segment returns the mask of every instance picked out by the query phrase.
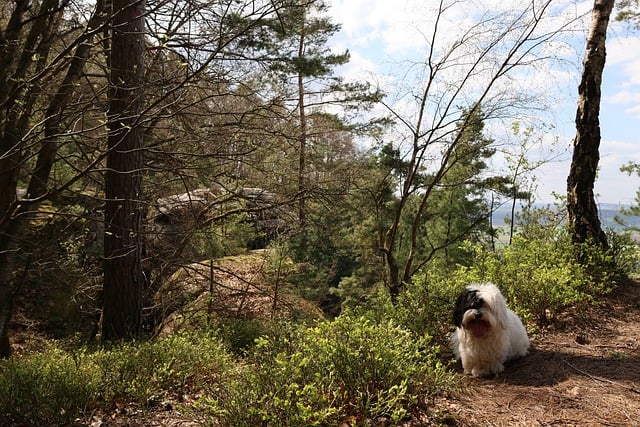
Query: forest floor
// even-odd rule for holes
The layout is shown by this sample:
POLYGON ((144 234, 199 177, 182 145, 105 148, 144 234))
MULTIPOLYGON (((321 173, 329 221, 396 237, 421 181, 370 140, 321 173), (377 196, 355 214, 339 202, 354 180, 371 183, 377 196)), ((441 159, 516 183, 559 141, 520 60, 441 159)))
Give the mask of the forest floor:
MULTIPOLYGON (((506 365, 505 372, 496 377, 479 379, 464 376, 462 392, 424 403, 402 427, 437 426, 640 426, 640 282, 629 282, 621 287, 615 295, 604 300, 596 307, 569 310, 550 327, 532 336, 532 347, 529 355, 506 365)), ((90 426, 197 426, 202 424, 177 410, 173 404, 139 412, 131 411, 94 418, 90 426)), ((378 427, 389 426, 384 421, 378 427)))
POLYGON ((570 310, 551 327, 532 337, 532 348, 528 356, 505 365, 505 372, 497 377, 483 379, 465 378, 462 392, 430 403, 422 414, 418 414, 405 426, 440 425, 465 426, 640 426, 640 282, 630 281, 622 286, 615 295, 604 300, 596 307, 590 307, 584 310, 570 310))

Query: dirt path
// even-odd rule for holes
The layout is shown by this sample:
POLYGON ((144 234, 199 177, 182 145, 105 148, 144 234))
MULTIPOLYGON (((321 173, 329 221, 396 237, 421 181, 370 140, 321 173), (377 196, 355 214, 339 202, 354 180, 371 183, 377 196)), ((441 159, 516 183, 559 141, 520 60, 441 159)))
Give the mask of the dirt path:
POLYGON ((437 417, 413 425, 442 424, 467 426, 640 426, 640 283, 632 282, 625 285, 614 299, 608 300, 599 307, 585 312, 576 311, 571 313, 570 321, 562 322, 553 330, 548 330, 532 338, 533 348, 528 356, 507 365, 504 373, 497 378, 485 379, 465 378, 465 392, 436 402, 437 417))

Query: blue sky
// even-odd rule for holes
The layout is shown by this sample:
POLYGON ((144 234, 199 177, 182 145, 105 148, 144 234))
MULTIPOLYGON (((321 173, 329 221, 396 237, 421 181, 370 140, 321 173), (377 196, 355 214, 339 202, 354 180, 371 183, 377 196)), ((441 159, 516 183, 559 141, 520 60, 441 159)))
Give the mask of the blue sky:
MULTIPOLYGON (((384 87, 401 88, 408 61, 419 61, 424 51, 424 37, 433 21, 433 7, 439 3, 435 0, 332 0, 330 12, 334 22, 342 25, 342 31, 333 38, 334 49, 349 49, 352 61, 340 71, 353 78, 363 78, 379 82, 384 87)), ((601 156, 599 177, 595 189, 600 203, 632 203, 640 184, 640 178, 618 171, 620 167, 630 161, 640 162, 640 32, 631 32, 620 24, 612 22, 609 29, 607 48, 607 62, 604 73, 601 112, 601 156)), ((544 67, 538 76, 532 76, 531 80, 543 86, 542 93, 548 98, 549 112, 540 120, 554 129, 540 138, 556 141, 553 160, 536 170, 537 200, 543 202, 553 202, 552 191, 564 195, 571 154, 571 141, 575 133, 574 123, 578 83, 582 69, 581 64, 590 14, 578 23, 568 46, 557 48, 564 60, 561 68, 544 67)), ((450 25, 470 19, 472 8, 479 5, 497 8, 512 8, 512 0, 472 0, 465 2, 465 8, 453 13, 450 25)), ((555 4, 560 16, 567 15, 579 16, 590 10, 593 1, 582 2, 557 0, 555 4)))

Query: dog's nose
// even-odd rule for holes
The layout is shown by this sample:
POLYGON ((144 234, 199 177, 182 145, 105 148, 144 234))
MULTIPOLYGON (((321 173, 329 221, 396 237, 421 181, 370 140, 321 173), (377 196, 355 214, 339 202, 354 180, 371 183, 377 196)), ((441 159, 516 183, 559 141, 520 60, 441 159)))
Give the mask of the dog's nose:
POLYGON ((476 312, 475 314, 475 318, 477 319, 481 319, 482 317, 482 313, 480 312, 476 312))

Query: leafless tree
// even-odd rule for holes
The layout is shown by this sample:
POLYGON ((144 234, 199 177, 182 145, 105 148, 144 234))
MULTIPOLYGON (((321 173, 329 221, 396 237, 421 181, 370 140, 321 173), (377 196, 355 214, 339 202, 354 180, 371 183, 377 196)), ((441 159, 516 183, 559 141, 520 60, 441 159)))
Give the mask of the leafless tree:
POLYGON ((401 95, 398 105, 413 105, 409 111, 388 102, 387 107, 401 127, 402 132, 396 145, 405 157, 406 165, 402 174, 398 200, 392 220, 380 244, 386 264, 388 286, 392 296, 396 296, 419 267, 423 266, 439 247, 425 253, 418 248, 418 236, 421 224, 425 221, 431 196, 456 161, 455 150, 476 112, 482 111, 482 119, 487 121, 506 116, 521 108, 536 109, 535 98, 516 82, 521 74, 551 59, 544 49, 566 29, 572 19, 553 22, 555 12, 552 1, 526 2, 509 11, 487 10, 475 14, 477 4, 472 2, 441 0, 433 11, 433 21, 425 30, 426 57, 423 62, 410 65, 420 73, 419 82, 411 81, 414 87, 401 95), (400 226, 410 199, 418 199, 416 210, 412 217, 408 240, 408 253, 404 259, 399 259, 398 251, 400 226), (466 7, 467 25, 458 27, 448 16, 459 11, 461 7, 466 7), (464 116, 460 107, 464 107, 468 114, 464 116))
POLYGON ((64 112, 68 109, 82 76, 96 36, 102 29, 105 19, 104 2, 98 1, 85 24, 78 22, 67 1, 45 0, 39 2, 17 1, 14 8, 6 7, 2 10, 6 25, 0 32, 0 78, 4 83, 0 90, 0 334, 0 355, 9 356, 8 324, 12 315, 14 302, 20 290, 21 279, 16 275, 19 257, 24 257, 24 230, 29 219, 42 201, 49 199, 56 192, 48 190, 49 177, 60 140, 71 133, 65 126, 64 112), (18 199, 18 184, 28 182, 27 193, 18 199), (27 172, 33 155, 37 158, 31 173, 27 172), (64 39, 67 43, 61 50, 57 44, 64 39), (63 13, 69 13, 70 19, 65 22, 63 13), (62 73, 63 77, 61 81, 55 78, 62 73), (52 87, 53 96, 48 95, 52 87))
POLYGON ((578 90, 578 106, 576 116, 576 135, 573 141, 573 155, 567 183, 567 205, 569 224, 574 242, 579 243, 590 242, 608 249, 607 237, 601 227, 593 191, 599 159, 599 148, 601 137, 599 117, 602 79, 606 56, 605 42, 608 24, 614 4, 614 0, 595 0, 591 23, 588 36, 582 76, 578 90))

